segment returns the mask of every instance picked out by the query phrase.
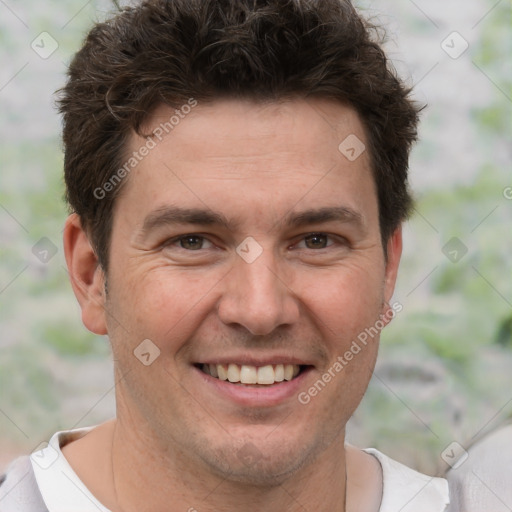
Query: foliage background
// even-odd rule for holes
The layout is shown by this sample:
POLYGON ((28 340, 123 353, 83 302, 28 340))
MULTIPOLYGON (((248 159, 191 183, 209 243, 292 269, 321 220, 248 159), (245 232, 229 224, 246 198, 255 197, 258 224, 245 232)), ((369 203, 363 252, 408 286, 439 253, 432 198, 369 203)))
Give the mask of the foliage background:
MULTIPOLYGON (((415 213, 405 227, 405 250, 395 298, 405 307, 383 334, 379 362, 367 394, 349 426, 349 440, 362 446, 375 446, 391 456, 424 471, 433 473, 445 469, 441 451, 454 440, 465 446, 512 415, 512 280, 511 193, 511 160, 512 64, 511 7, 508 1, 366 0, 355 4, 388 28, 387 51, 399 73, 415 86, 415 99, 428 105, 423 114, 419 143, 411 159, 411 182, 417 201, 415 213), (442 50, 441 42, 455 30, 470 44, 468 50, 454 60, 442 50), (442 248, 455 236, 468 252, 455 264, 446 256, 454 247, 442 248)), ((96 424, 114 415, 113 384, 108 339, 89 334, 81 324, 80 313, 69 284, 60 240, 66 211, 63 199, 62 164, 59 135, 60 121, 54 109, 52 93, 64 83, 65 66, 94 20, 103 18, 113 7, 106 0, 28 1, 4 0, 0 5, 0 166, 0 470, 13 456, 33 450, 56 430, 96 424), (58 42, 58 50, 44 60, 30 46, 44 30, 58 42), (37 243, 57 253, 45 263, 32 252, 37 243)))

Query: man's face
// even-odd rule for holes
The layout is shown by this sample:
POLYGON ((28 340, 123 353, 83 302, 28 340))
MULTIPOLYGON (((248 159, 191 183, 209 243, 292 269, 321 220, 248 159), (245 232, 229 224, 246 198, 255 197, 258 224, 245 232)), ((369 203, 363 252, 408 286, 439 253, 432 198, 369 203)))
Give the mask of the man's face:
MULTIPOLYGON (((349 136, 365 141, 363 128, 353 109, 327 100, 294 101, 264 105, 240 101, 220 101, 196 107, 134 168, 116 204, 111 242, 107 308, 111 315, 106 320, 116 363, 118 418, 173 452, 183 454, 188 462, 240 481, 273 482, 321 456, 332 443, 343 442, 344 426, 363 396, 376 360, 377 336, 339 370, 332 371, 338 356, 343 356, 360 333, 376 323, 392 293, 399 256, 399 231, 389 243, 390 257, 387 266, 380 238, 377 197, 366 150, 355 160, 351 151, 343 153, 337 147, 349 136), (233 381, 242 366, 243 379, 281 382, 248 385, 219 379, 220 365, 233 381), (331 379, 307 402, 299 399, 331 368, 331 379)), ((150 131, 170 118, 175 110, 161 106, 149 122, 150 131)), ((147 143, 145 139, 132 136, 130 153, 147 143)))

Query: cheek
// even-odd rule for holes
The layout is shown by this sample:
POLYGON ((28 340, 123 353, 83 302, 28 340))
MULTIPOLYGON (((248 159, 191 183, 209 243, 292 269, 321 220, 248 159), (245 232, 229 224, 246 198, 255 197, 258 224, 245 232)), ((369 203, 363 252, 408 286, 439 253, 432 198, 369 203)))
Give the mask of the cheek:
POLYGON ((123 336, 133 340, 129 347, 123 346, 121 350, 132 349, 144 339, 150 339, 161 349, 172 353, 178 350, 182 342, 188 338, 212 305, 213 291, 219 278, 193 272, 173 271, 168 268, 161 268, 138 271, 131 279, 118 276, 118 283, 122 283, 120 287, 111 290, 114 315, 117 321, 125 328, 123 336))
POLYGON ((338 350, 342 350, 347 342, 355 337, 366 328, 374 324, 379 317, 381 311, 383 299, 383 272, 377 271, 380 265, 376 264, 373 269, 367 266, 350 265, 323 273, 317 270, 313 273, 304 274, 301 287, 301 295, 305 304, 313 314, 313 320, 317 319, 319 328, 325 333, 325 337, 335 345, 338 350))
POLYGON ((377 272, 373 273, 369 268, 363 269, 353 267, 349 269, 339 270, 321 278, 312 279, 304 283, 309 291, 307 305, 313 319, 322 335, 329 358, 324 367, 318 369, 317 380, 309 384, 298 397, 299 401, 305 408, 300 410, 308 417, 323 418, 322 424, 327 436, 334 438, 352 415, 363 397, 373 372, 378 350, 378 335, 372 337, 367 334, 379 318, 383 298, 382 291, 382 276, 377 272))

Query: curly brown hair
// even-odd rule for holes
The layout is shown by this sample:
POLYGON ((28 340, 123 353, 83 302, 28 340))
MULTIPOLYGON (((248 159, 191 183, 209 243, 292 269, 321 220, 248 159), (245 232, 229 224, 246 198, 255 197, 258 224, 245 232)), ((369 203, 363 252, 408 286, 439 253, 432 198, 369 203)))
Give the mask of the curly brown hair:
POLYGON ((408 215, 411 205, 407 182, 409 151, 417 136, 418 108, 409 98, 410 89, 396 76, 381 47, 376 28, 361 17, 348 0, 147 0, 134 7, 127 7, 108 21, 95 24, 70 64, 67 83, 60 91, 59 105, 63 118, 64 167, 67 196, 71 211, 76 212, 89 236, 103 269, 107 271, 113 207, 121 187, 114 187, 99 198, 97 190, 118 173, 126 159, 127 142, 133 131, 140 134, 144 122, 157 106, 165 104, 175 107, 195 101, 210 102, 220 97, 269 101, 291 98, 323 97, 350 104, 358 113, 365 128, 378 197, 380 229, 384 248, 390 235, 408 215))

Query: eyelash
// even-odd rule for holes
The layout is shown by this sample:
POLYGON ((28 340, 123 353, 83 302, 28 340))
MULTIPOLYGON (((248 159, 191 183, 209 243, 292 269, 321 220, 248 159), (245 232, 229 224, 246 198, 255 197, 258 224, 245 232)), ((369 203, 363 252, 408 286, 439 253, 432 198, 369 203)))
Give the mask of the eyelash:
MULTIPOLYGON (((323 232, 311 232, 305 234, 296 242, 293 245, 306 241, 307 238, 316 236, 325 237, 332 242, 326 246, 319 249, 308 249, 317 252, 327 249, 336 244, 346 246, 348 243, 346 239, 342 237, 323 232)), ((172 246, 179 243, 179 242, 188 238, 198 238, 208 242, 213 245, 216 245, 204 235, 195 233, 187 233, 187 234, 172 238, 164 242, 161 246, 167 247, 172 246)), ((180 247, 177 248, 187 252, 199 252, 204 249, 191 250, 180 247)), ((305 247, 298 250, 309 250, 305 247)))
MULTIPOLYGON (((188 238, 198 238, 208 242, 213 245, 215 245, 205 236, 200 234, 192 233, 188 233, 190 234, 181 235, 164 242, 163 246, 171 246, 178 243, 183 240, 185 240, 188 238)), ((178 247, 178 248, 188 252, 196 252, 192 250, 188 250, 182 247, 178 247)))
MULTIPOLYGON (((312 232, 314 233, 309 233, 301 237, 299 243, 305 242, 308 238, 317 237, 325 237, 328 239, 326 240, 331 240, 331 243, 326 246, 325 248, 323 247, 319 249, 310 249, 313 250, 318 250, 326 249, 330 247, 335 244, 334 236, 327 233, 319 232, 312 232)), ((339 241, 339 237, 335 237, 338 239, 339 241)), ((303 249, 308 249, 307 247, 303 249)))

